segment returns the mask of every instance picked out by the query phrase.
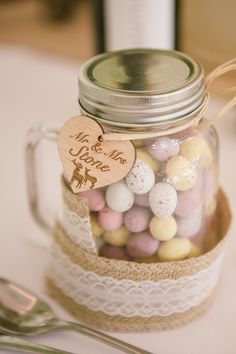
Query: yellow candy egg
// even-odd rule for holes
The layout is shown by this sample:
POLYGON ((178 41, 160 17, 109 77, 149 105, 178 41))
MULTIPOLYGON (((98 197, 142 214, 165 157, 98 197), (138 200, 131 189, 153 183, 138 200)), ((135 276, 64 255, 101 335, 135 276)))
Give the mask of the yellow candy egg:
POLYGON ((109 244, 114 246, 118 246, 120 247, 125 246, 130 236, 130 232, 123 226, 118 229, 111 231, 105 231, 103 235, 103 239, 109 244))
POLYGON ((132 140, 133 145, 137 148, 140 148, 144 146, 144 140, 136 139, 134 140, 132 140))
POLYGON ((190 252, 192 247, 191 242, 187 239, 176 237, 172 238, 172 239, 165 242, 162 242, 158 250, 157 254, 160 261, 178 261, 187 258, 190 252))
POLYGON ((91 227, 93 235, 97 238, 101 237, 101 235, 102 235, 104 231, 102 227, 98 224, 97 219, 95 215, 91 215, 90 219, 91 227))
POLYGON ((150 232, 154 238, 160 241, 165 241, 169 240, 174 237, 177 231, 177 224, 175 218, 172 216, 165 218, 160 218, 156 216, 154 216, 151 220, 149 227, 150 232))
POLYGON ((211 165, 213 157, 210 149, 205 139, 201 136, 195 136, 188 139, 181 144, 180 151, 180 155, 181 155, 187 159, 192 162, 199 162, 202 167, 207 167, 211 165))
POLYGON ((156 263, 158 262, 158 258, 157 255, 153 255, 155 256, 146 257, 134 258, 133 261, 139 263, 148 263, 146 264, 152 263, 156 263))
POLYGON ((201 252, 199 247, 193 244, 192 243, 191 248, 190 253, 189 253, 187 258, 193 258, 197 257, 201 255, 201 252))
POLYGON ((215 197, 210 200, 207 200, 205 203, 205 215, 208 217, 212 216, 215 212, 217 207, 217 200, 215 197))
POLYGON ((174 186, 176 190, 181 191, 185 191, 191 189, 195 184, 197 180, 197 173, 196 169, 185 157, 178 155, 169 159, 166 165, 166 173, 168 177, 170 183, 174 186))
POLYGON ((142 149, 137 149, 136 152, 136 159, 140 159, 144 161, 149 167, 151 167, 154 172, 157 172, 160 168, 160 162, 154 159, 146 150, 142 149))

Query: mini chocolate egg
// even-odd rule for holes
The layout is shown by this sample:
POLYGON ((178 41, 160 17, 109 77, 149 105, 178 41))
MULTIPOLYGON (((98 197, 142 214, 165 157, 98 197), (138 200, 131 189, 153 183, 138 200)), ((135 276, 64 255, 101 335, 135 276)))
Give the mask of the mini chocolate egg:
POLYGON ((180 130, 180 131, 173 134, 170 136, 174 139, 177 139, 181 141, 187 139, 185 138, 189 138, 193 136, 199 135, 199 130, 195 129, 191 127, 187 128, 183 130, 180 130))
POLYGON ((189 253, 187 258, 193 258, 197 257, 201 255, 201 251, 199 247, 192 243, 191 244, 191 248, 190 253, 189 253))
POLYGON ((105 257, 111 259, 123 260, 127 260, 128 261, 130 259, 128 255, 127 254, 126 249, 123 247, 112 246, 107 244, 104 244, 101 248, 99 254, 100 256, 105 257))
POLYGON ((90 210, 93 211, 99 211, 104 208, 105 204, 105 199, 101 190, 99 189, 93 189, 95 190, 90 190, 78 193, 78 197, 79 196, 88 200, 88 205, 90 210))
POLYGON ((99 251, 104 244, 104 240, 100 237, 99 237, 95 239, 97 250, 99 251))
POLYGON ((98 221, 100 225, 104 230, 111 231, 115 230, 121 227, 123 223, 123 218, 124 214, 119 212, 114 212, 116 211, 112 210, 106 206, 99 212, 98 217, 98 221))
POLYGON ((155 159, 151 156, 147 150, 141 149, 137 149, 136 152, 136 159, 141 160, 142 160, 155 172, 157 172, 160 168, 160 162, 155 159))
POLYGON ((118 229, 113 231, 105 231, 103 235, 103 239, 109 244, 113 246, 116 246, 120 247, 125 246, 130 236, 130 232, 123 226, 118 229))
POLYGON ((180 151, 180 155, 184 157, 188 160, 195 163, 200 163, 201 167, 207 167, 211 165, 213 158, 211 151, 205 139, 200 135, 198 135, 185 140, 181 144, 180 151))
POLYGON ((139 263, 144 263, 148 264, 152 263, 156 263, 158 262, 158 258, 156 253, 155 255, 147 257, 137 257, 133 258, 133 261, 139 263))
POLYGON ((102 227, 99 224, 97 220, 97 218, 93 213, 91 216, 90 214, 90 219, 92 234, 97 238, 101 237, 101 235, 102 235, 104 231, 102 227))
POLYGON ((143 140, 138 139, 134 139, 133 141, 132 139, 132 142, 136 149, 137 148, 142 148, 145 144, 144 145, 144 140, 142 139, 143 140))
POLYGON ((202 175, 198 175, 198 180, 194 186, 190 189, 182 192, 180 190, 177 194, 177 204, 174 213, 178 216, 183 217, 185 218, 190 216, 194 212, 197 207, 199 207, 203 199, 203 180, 202 175))
POLYGON ((150 224, 149 225, 149 230, 152 236, 156 239, 160 241, 166 241, 172 238, 176 235, 177 227, 176 221, 174 217, 170 216, 166 218, 160 218, 156 216, 154 216, 151 220, 150 224))
POLYGON ((197 176, 198 176, 196 168, 184 157, 179 155, 178 155, 169 159, 166 165, 166 173, 168 177, 168 181, 174 186, 176 190, 181 191, 185 191, 191 189, 195 184, 197 180, 197 176))
POLYGON ((106 200, 108 207, 114 211, 119 212, 124 212, 130 209, 132 206, 134 202, 134 195, 132 191, 128 188, 124 181, 120 181, 120 182, 115 183, 107 187, 106 194, 106 200))
POLYGON ((148 149, 149 153, 156 159, 160 161, 166 161, 171 157, 177 155, 179 152, 179 145, 178 140, 169 138, 170 137, 159 137, 148 149))
POLYGON ((216 175, 212 170, 206 170, 204 174, 204 194, 205 200, 211 200, 215 197, 218 190, 217 176, 216 175))
POLYGON ((205 202, 205 215, 208 217, 212 216, 215 212, 217 208, 217 200, 216 198, 212 198, 212 199, 205 202))
POLYGON ((176 191, 173 187, 173 186, 168 183, 162 182, 155 184, 149 194, 149 202, 152 212, 157 216, 161 218, 165 218, 172 215, 176 207, 177 201, 177 195, 176 191))
POLYGON ((124 218, 124 224, 126 228, 130 231, 135 233, 137 232, 141 232, 147 229, 152 215, 150 209, 134 206, 126 212, 124 218))
POLYGON ((179 237, 188 238, 192 237, 198 233, 200 231, 202 223, 202 211, 201 207, 198 207, 189 217, 185 218, 176 217, 177 225, 177 234, 179 237))
POLYGON ((149 207, 149 193, 144 193, 146 194, 135 194, 134 197, 134 204, 141 207, 149 207))
POLYGON ((140 194, 144 194, 150 191, 153 186, 155 182, 155 175, 152 169, 142 160, 137 159, 135 162, 133 167, 129 173, 126 178, 126 182, 128 187, 133 193, 140 194))
POLYGON ((159 247, 157 254, 160 261, 166 261, 164 262, 173 261, 178 261, 187 258, 191 250, 191 242, 187 239, 176 237, 175 237, 170 240, 165 242, 162 242, 159 247))
POLYGON ((126 250, 129 256, 134 258, 135 257, 147 257, 152 256, 156 253, 159 246, 159 241, 155 239, 151 236, 149 232, 143 232, 141 233, 133 234, 129 239, 126 246, 126 250))

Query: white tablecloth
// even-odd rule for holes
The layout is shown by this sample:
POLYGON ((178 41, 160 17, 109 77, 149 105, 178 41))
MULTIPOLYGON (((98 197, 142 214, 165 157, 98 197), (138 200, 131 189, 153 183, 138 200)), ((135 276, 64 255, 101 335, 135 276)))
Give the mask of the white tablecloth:
MULTIPOLYGON (((70 316, 51 299, 47 297, 44 289, 43 278, 48 259, 48 246, 50 242, 45 234, 36 226, 32 220, 27 203, 24 164, 24 151, 25 135, 28 128, 38 122, 57 121, 63 121, 70 117, 78 114, 77 94, 78 63, 72 62, 30 51, 22 47, 0 47, 0 154, 1 158, 0 213, 0 276, 8 278, 21 284, 31 289, 49 301, 59 316, 70 320, 70 316)), ((213 354, 236 354, 235 328, 236 324, 236 226, 234 220, 230 231, 231 237, 226 254, 216 300, 207 312, 190 324, 175 330, 143 334, 114 334, 116 337, 155 353, 162 354, 198 354, 202 353, 213 354)), ((218 129, 221 140, 221 183, 228 194, 234 215, 236 211, 236 156, 236 112, 234 111, 223 121, 218 123, 218 129)), ((60 332, 43 335, 34 339, 41 343, 53 346, 79 354, 116 354, 116 350, 94 341, 80 334, 60 332)), ((55 146, 48 144, 47 149, 47 161, 44 165, 44 169, 50 171, 48 195, 46 203, 51 207, 58 202, 58 186, 52 187, 56 180, 60 169, 55 146)), ((217 106, 219 102, 215 102, 212 110, 217 106)))

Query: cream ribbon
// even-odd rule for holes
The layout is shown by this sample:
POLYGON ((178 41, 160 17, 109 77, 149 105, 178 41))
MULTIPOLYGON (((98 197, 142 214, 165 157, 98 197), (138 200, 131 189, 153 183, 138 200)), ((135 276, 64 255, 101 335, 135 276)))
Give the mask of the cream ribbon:
POLYGON ((219 255, 209 266, 188 276, 183 276, 176 279, 149 280, 145 279, 139 281, 128 279, 117 279, 113 277, 99 274, 93 271, 87 270, 76 263, 72 262, 69 256, 63 252, 59 245, 54 244, 52 250, 50 266, 48 270, 48 276, 54 283, 65 295, 74 300, 77 304, 85 306, 93 311, 100 311, 110 316, 121 316, 127 318, 137 317, 146 318, 154 316, 159 316, 163 317, 172 315, 190 310, 199 305, 210 296, 217 283, 219 275, 223 254, 219 255))
POLYGON ((222 76, 226 73, 236 69, 236 58, 228 61, 214 69, 206 78, 205 82, 206 86, 206 90, 205 97, 201 106, 198 114, 191 120, 181 125, 170 128, 152 132, 148 133, 147 132, 139 133, 113 133, 111 132, 105 133, 99 138, 102 140, 133 140, 164 136, 175 133, 182 130, 186 129, 192 126, 197 129, 202 129, 206 128, 222 117, 232 109, 236 104, 236 95, 225 105, 224 105, 220 111, 209 119, 207 119, 203 122, 201 121, 207 110, 209 102, 211 96, 218 94, 223 94, 231 92, 236 93, 236 86, 230 87, 220 91, 216 92, 210 92, 210 87, 216 79, 222 76))

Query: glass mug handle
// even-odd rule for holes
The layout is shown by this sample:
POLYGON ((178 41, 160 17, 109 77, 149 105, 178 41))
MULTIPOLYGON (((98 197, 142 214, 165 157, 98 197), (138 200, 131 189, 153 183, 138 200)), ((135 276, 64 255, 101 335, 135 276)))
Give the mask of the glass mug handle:
POLYGON ((36 222, 42 229, 50 234, 51 232, 51 226, 49 222, 43 214, 40 208, 39 186, 38 182, 37 171, 37 159, 36 157, 38 148, 40 144, 43 140, 49 141, 56 142, 58 134, 63 124, 50 123, 52 124, 44 124, 40 126, 35 128, 31 128, 28 132, 27 136, 27 140, 25 152, 26 172, 27 191, 30 208, 33 217, 36 222))

